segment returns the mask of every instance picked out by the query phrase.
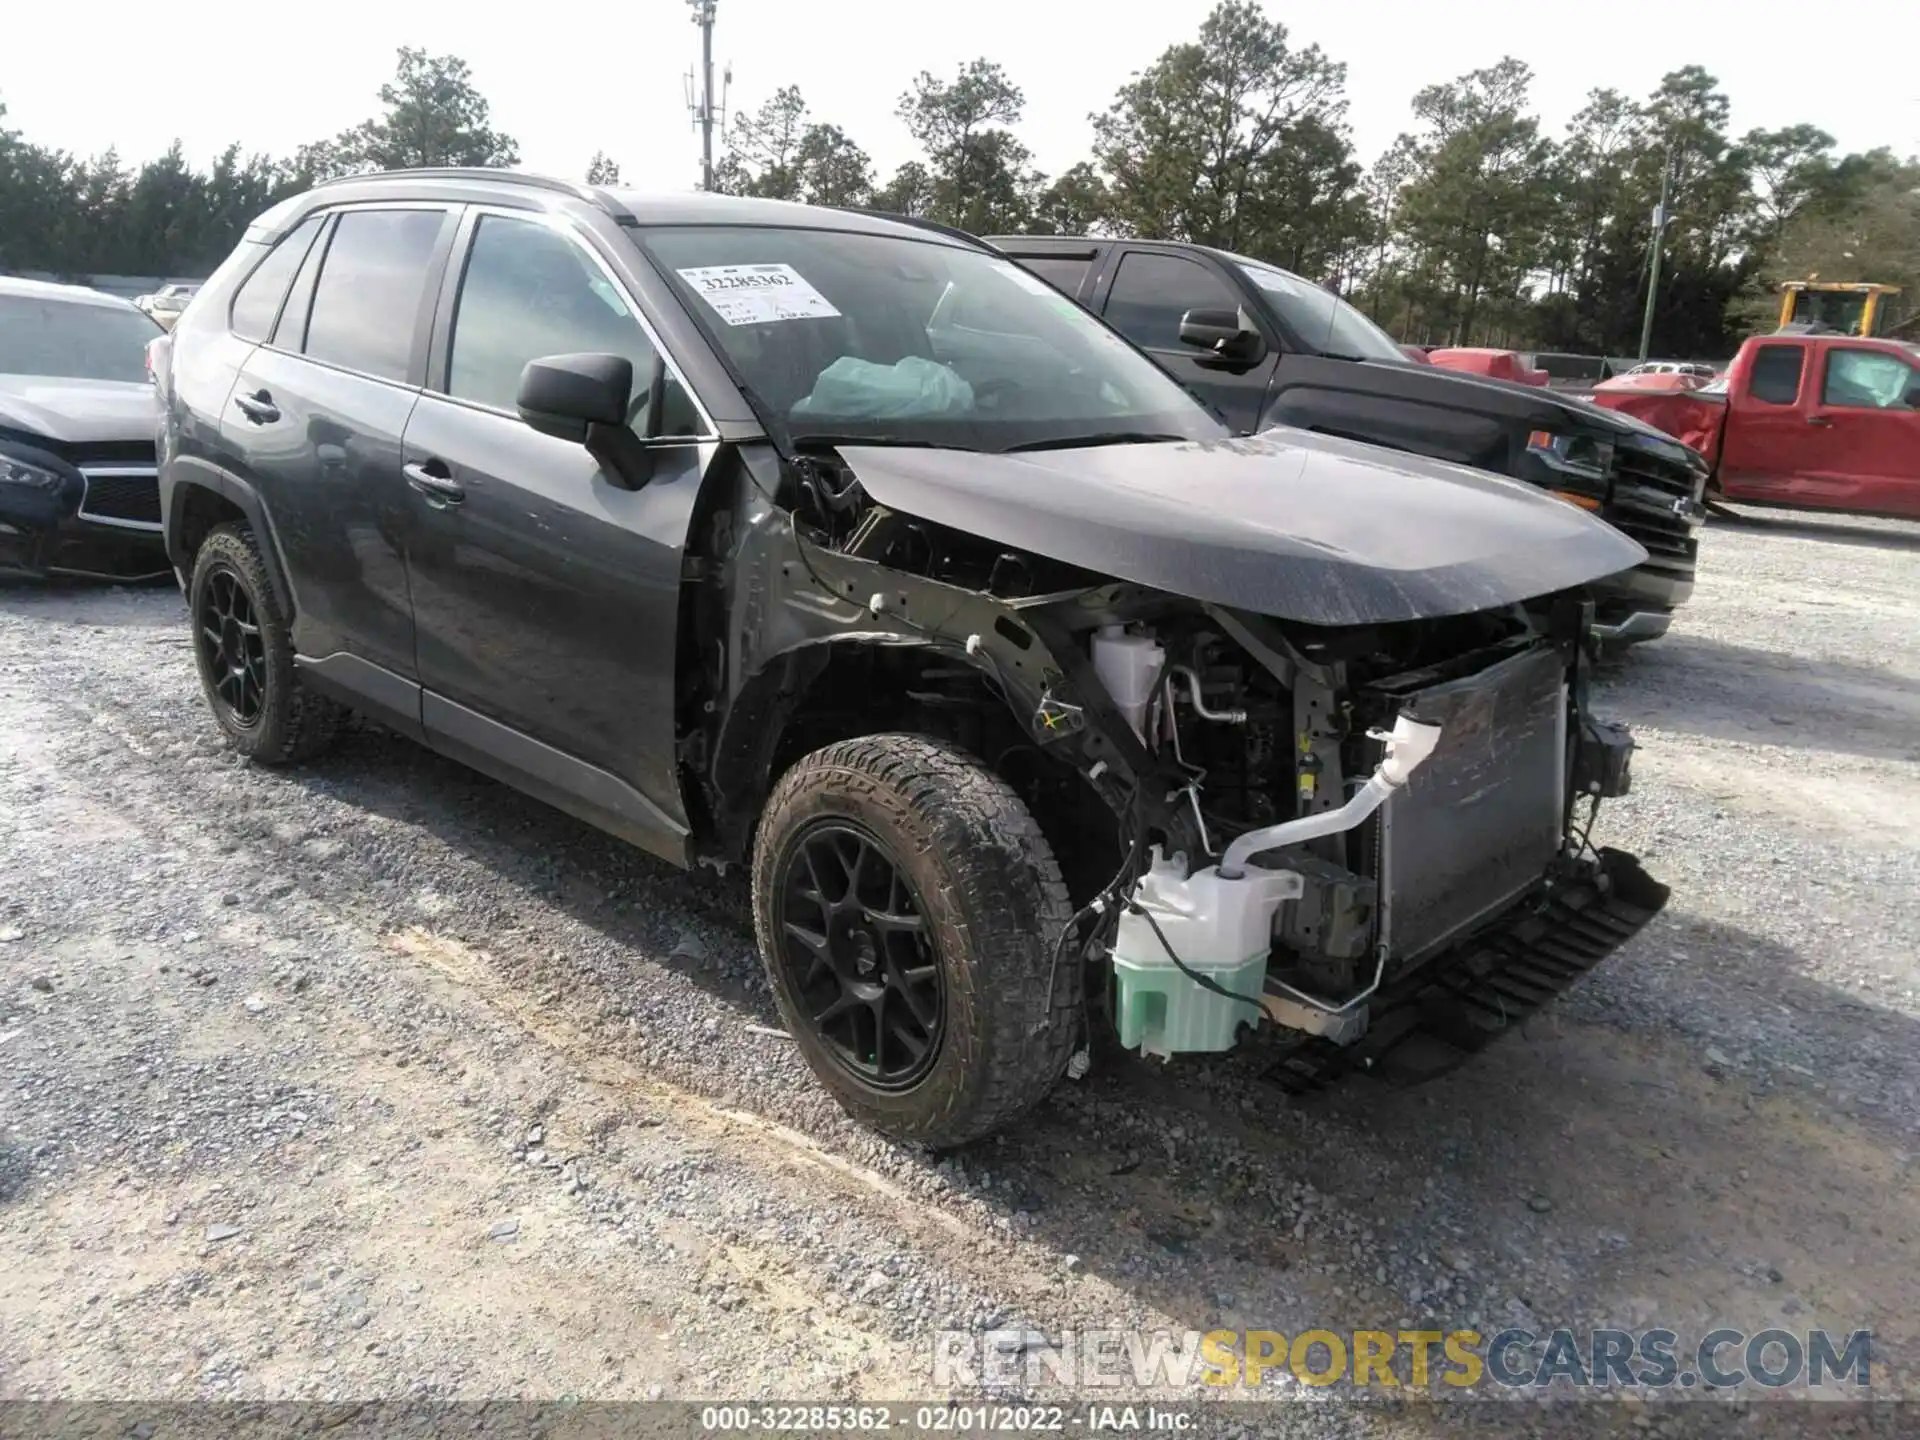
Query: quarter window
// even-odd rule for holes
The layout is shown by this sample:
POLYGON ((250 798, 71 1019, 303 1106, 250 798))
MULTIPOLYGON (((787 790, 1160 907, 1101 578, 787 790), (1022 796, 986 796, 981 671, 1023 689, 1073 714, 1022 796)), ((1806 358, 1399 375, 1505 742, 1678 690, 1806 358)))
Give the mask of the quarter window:
POLYGON ((1051 256, 1025 256, 1016 258, 1018 263, 1070 297, 1076 297, 1093 262, 1086 258, 1051 256))
POLYGON ((459 294, 451 339, 447 394, 511 413, 516 407, 521 372, 530 360, 557 354, 608 353, 627 357, 633 364, 636 384, 629 420, 640 433, 687 436, 699 433, 697 415, 683 389, 668 372, 663 423, 650 431, 645 386, 657 353, 635 316, 600 267, 575 242, 545 224, 489 215, 478 221, 459 294))
POLYGON ((1179 335, 1180 320, 1189 309, 1238 311, 1240 298, 1218 277, 1198 262, 1181 256, 1134 251, 1122 259, 1107 302, 1105 319, 1143 349, 1183 350, 1179 335))
POLYGON ((1796 345, 1760 346, 1755 355, 1749 382, 1749 393, 1757 402, 1779 405, 1792 405, 1797 401, 1803 366, 1803 348, 1796 345))
POLYGON ((280 240, 254 270, 235 295, 230 314, 230 328, 238 337, 261 344, 269 338, 293 277, 309 249, 325 218, 316 214, 280 240))
POLYGON ((338 220, 318 275, 304 349, 307 356, 379 378, 402 383, 407 382, 417 320, 426 288, 428 267, 446 212, 435 209, 346 211, 338 220))

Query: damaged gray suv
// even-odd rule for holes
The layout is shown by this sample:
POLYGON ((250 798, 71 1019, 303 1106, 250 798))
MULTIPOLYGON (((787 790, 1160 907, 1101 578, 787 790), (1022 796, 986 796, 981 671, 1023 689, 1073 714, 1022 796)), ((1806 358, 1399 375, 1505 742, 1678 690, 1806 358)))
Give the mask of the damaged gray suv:
POLYGON ((1627 790, 1631 739, 1587 714, 1591 611, 1579 588, 1644 558, 1618 531, 1517 481, 1301 432, 1236 439, 1128 341, 978 240, 870 214, 705 195, 653 198, 498 172, 428 171, 344 179, 285 202, 258 220, 157 353, 165 543, 188 597, 199 672, 214 719, 235 750, 268 764, 314 758, 351 708, 682 866, 747 867, 758 943, 781 1014, 821 1081, 858 1118, 895 1137, 951 1146, 1005 1125, 1112 1043, 1158 1057, 1245 1047, 1287 1088, 1314 1087, 1352 1068, 1429 1074, 1510 1028, 1636 932, 1667 898, 1630 857, 1591 845, 1598 802, 1627 790))

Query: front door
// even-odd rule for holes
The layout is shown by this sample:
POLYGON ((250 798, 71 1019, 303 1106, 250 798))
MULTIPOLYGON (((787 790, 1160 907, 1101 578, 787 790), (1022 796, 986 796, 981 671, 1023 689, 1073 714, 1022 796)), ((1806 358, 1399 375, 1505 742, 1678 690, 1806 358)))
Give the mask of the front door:
POLYGON ((468 218, 449 279, 451 322, 445 353, 406 429, 405 458, 410 494, 409 569, 426 730, 433 744, 661 854, 677 857, 686 828, 676 769, 675 676, 682 551, 705 460, 713 453, 706 425, 670 368, 662 417, 649 416, 645 379, 656 348, 625 288, 565 222, 526 214, 475 210, 468 218), (685 437, 654 449, 654 477, 638 492, 615 487, 582 446, 537 433, 517 418, 516 395, 522 367, 539 356, 586 352, 623 354, 634 361, 637 397, 629 420, 642 437, 685 437))
POLYGON ((1121 256, 1100 308, 1107 322, 1147 352, 1183 385, 1220 413, 1234 431, 1248 434, 1259 427, 1267 390, 1278 359, 1272 335, 1267 336, 1268 354, 1253 365, 1226 361, 1179 341, 1180 318, 1190 310, 1238 311, 1257 328, 1260 322, 1252 317, 1240 294, 1220 275, 1194 257, 1158 251, 1129 249, 1121 256))
POLYGON ((1794 476, 1815 472, 1828 445, 1827 427, 1814 421, 1818 380, 1806 363, 1811 347, 1796 341, 1757 345, 1743 386, 1731 387, 1718 464, 1719 486, 1728 498, 1793 503, 1794 476))

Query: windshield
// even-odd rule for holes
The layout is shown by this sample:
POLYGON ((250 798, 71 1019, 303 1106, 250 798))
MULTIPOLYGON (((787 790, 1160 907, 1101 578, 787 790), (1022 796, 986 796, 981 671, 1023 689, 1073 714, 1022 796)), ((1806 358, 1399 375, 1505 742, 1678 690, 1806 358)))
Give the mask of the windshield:
POLYGON ((1396 341, 1357 309, 1324 289, 1290 273, 1249 260, 1236 259, 1239 268, 1265 294, 1286 325, 1304 341, 1327 355, 1401 364, 1411 363, 1396 341))
POLYGON ((1072 301, 1007 259, 937 241, 813 229, 758 227, 671 227, 642 232, 641 244, 682 289, 689 309, 715 340, 772 432, 792 444, 811 438, 927 445, 991 451, 1151 438, 1217 438, 1228 432, 1155 365, 1072 301))
POLYGON ((164 331, 134 308, 36 296, 0 295, 0 374, 134 382, 147 381, 144 347, 164 331))

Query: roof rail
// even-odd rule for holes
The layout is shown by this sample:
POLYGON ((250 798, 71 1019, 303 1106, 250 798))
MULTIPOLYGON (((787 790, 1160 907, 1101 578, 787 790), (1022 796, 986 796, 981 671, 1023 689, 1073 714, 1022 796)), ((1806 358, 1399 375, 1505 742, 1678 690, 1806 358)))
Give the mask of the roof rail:
POLYGON ((590 203, 611 214, 624 214, 624 208, 617 205, 598 187, 569 181, 541 174, 490 167, 421 167, 393 170, 372 171, 334 177, 318 182, 314 188, 355 183, 400 180, 440 179, 449 180, 469 180, 517 185, 560 193, 590 203))
POLYGON ((998 253, 998 249, 978 236, 963 229, 923 217, 903 214, 870 207, 852 206, 829 207, 849 213, 887 219, 893 222, 938 233, 965 242, 971 246, 998 253))

